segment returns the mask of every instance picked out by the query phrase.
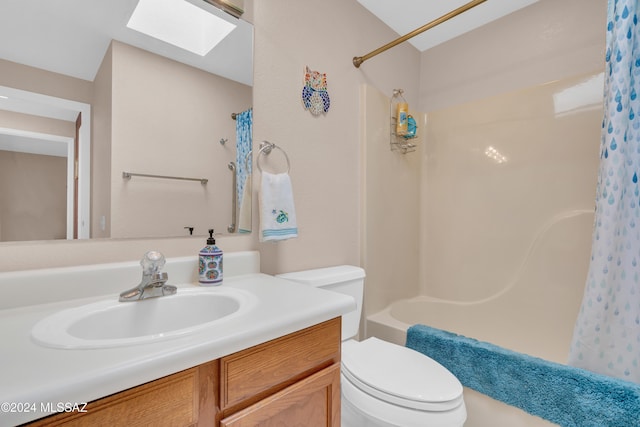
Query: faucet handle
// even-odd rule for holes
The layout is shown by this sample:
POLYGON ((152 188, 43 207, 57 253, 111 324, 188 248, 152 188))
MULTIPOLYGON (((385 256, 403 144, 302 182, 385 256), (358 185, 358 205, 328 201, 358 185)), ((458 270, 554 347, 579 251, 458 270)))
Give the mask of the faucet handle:
POLYGON ((140 263, 143 269, 143 274, 150 275, 155 273, 159 273, 164 266, 166 262, 165 258, 163 254, 157 251, 148 251, 144 256, 140 263))

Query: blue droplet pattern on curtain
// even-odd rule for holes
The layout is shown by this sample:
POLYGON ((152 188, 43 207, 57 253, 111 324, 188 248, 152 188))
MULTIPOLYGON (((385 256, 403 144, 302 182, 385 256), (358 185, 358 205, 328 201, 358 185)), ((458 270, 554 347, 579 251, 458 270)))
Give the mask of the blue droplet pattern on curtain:
POLYGON ((640 171, 640 102, 637 95, 640 90, 640 33, 637 14, 638 0, 610 0, 608 6, 604 100, 604 116, 602 124, 600 163, 596 195, 596 206, 591 257, 582 305, 577 318, 570 350, 569 364, 608 375, 640 383, 640 252, 640 192, 638 182, 640 171))
POLYGON ((237 176, 237 184, 238 205, 242 207, 242 201, 244 186, 252 172, 252 163, 251 159, 246 161, 248 153, 252 150, 252 108, 236 115, 236 154, 237 176))

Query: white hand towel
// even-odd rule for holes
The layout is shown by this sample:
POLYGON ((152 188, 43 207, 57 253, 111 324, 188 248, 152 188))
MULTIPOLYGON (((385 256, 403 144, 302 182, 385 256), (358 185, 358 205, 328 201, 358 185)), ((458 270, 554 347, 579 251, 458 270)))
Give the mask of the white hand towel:
POLYGON ((266 172, 262 172, 261 186, 259 194, 260 214, 260 241, 277 241, 297 237, 298 233, 291 182, 289 175, 287 173, 273 174, 266 172))

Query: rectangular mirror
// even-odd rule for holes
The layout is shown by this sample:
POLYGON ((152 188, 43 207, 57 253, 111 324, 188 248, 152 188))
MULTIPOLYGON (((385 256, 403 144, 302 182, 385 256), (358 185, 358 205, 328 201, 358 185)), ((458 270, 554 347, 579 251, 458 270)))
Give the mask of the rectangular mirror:
POLYGON ((192 53, 126 27, 138 0, 40 2, 36 0, 11 0, 0 5, 0 109, 0 242, 79 238, 178 237, 192 234, 202 236, 212 227, 217 233, 251 232, 250 197, 241 199, 247 193, 251 163, 253 27, 250 23, 233 17, 202 0, 177 0, 236 25, 229 35, 205 55, 192 53), (123 173, 138 174, 126 178, 123 173))

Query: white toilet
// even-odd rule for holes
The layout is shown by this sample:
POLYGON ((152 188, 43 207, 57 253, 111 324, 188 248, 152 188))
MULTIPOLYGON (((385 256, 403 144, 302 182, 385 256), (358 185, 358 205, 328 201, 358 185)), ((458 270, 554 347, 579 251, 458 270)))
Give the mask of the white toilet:
POLYGON ((357 309, 342 316, 342 353, 341 380, 342 402, 342 427, 433 427, 456 427, 463 426, 466 416, 462 385, 455 376, 440 364, 417 351, 372 337, 360 342, 353 339, 358 333, 363 297, 365 271, 355 266, 338 266, 283 274, 278 277, 353 296, 357 303, 357 309))

